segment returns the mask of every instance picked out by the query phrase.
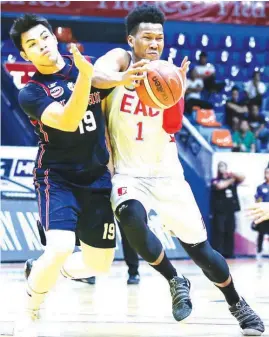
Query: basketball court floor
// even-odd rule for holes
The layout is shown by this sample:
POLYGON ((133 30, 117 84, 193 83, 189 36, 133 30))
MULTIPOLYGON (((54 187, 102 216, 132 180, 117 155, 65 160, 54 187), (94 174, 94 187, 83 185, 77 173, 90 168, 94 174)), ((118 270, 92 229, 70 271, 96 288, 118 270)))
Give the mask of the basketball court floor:
MULTIPOLYGON (((221 294, 203 275, 197 267, 190 261, 175 261, 176 267, 191 280, 192 284, 191 294, 194 307, 191 316, 181 323, 174 321, 171 311, 171 299, 167 282, 145 263, 141 263, 140 273, 141 277, 140 285, 126 286, 127 270, 124 262, 115 262, 108 277, 98 277, 95 286, 64 279, 60 279, 53 291, 47 298, 42 310, 42 321, 38 324, 39 337, 167 337, 184 336, 201 337, 205 336, 224 337, 236 337, 241 335, 237 322, 230 314, 221 294)), ((241 259, 229 261, 236 285, 242 295, 263 318, 267 330, 263 336, 269 336, 269 261, 267 257, 260 265, 253 259, 241 259)), ((12 336, 13 322, 20 311, 23 298, 24 280, 22 270, 22 264, 2 264, 0 272, 0 336, 12 336)))

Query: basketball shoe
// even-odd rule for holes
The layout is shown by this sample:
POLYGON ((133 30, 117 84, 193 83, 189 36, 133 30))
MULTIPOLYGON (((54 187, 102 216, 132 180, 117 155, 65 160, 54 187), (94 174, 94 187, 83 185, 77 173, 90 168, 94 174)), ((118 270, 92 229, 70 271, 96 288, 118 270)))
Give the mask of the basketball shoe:
MULTIPOLYGON (((39 311, 40 310, 28 309, 24 309, 22 313, 21 312, 19 316, 15 323, 15 325, 13 331, 13 336, 16 337, 38 337, 36 327, 36 321, 40 318, 39 311)), ((24 273, 26 280, 27 280, 30 274, 33 265, 34 259, 30 259, 26 261, 24 268, 24 273)), ((27 292, 26 297, 27 296, 32 296, 27 292)))
POLYGON ((134 274, 136 275, 129 275, 127 282, 128 285, 136 285, 140 283, 140 278, 139 274, 134 274))
POLYGON ((265 330, 264 325, 262 321, 258 315, 253 311, 243 298, 241 298, 239 302, 230 307, 229 309, 232 315, 236 318, 239 323, 243 335, 248 336, 260 336, 265 330))
POLYGON ((180 321, 184 319, 190 315, 192 310, 192 305, 191 300, 189 294, 191 285, 189 280, 184 277, 182 278, 181 278, 177 276, 171 280, 169 281, 170 287, 170 292, 172 297, 172 301, 173 315, 176 321, 180 321))

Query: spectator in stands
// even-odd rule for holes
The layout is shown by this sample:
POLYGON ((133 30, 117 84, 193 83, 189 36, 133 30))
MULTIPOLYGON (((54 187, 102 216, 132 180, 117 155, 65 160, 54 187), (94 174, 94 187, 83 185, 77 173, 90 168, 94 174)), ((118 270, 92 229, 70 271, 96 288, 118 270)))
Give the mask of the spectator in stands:
POLYGON ((250 128, 247 120, 246 119, 242 119, 239 126, 239 130, 234 132, 232 136, 233 142, 233 151, 236 152, 256 152, 256 142, 254 134, 250 130, 250 128))
POLYGON ((260 72, 258 71, 254 71, 252 80, 251 80, 246 83, 245 84, 245 88, 244 88, 248 98, 249 98, 251 104, 255 104, 259 106, 260 107, 262 103, 262 97, 263 95, 266 91, 266 86, 260 79, 260 72))
POLYGON ((226 124, 234 131, 238 130, 239 128, 239 123, 242 118, 246 117, 248 110, 247 102, 244 100, 240 100, 239 95, 239 91, 238 87, 234 86, 232 89, 231 94, 231 99, 227 100, 225 107, 226 115, 226 124))
POLYGON ((213 64, 207 62, 207 55, 205 52, 201 52, 199 56, 199 61, 198 65, 195 66, 195 69, 199 77, 199 78, 203 79, 204 87, 207 91, 211 93, 213 92, 217 92, 221 91, 224 87, 226 83, 216 83, 216 79, 215 74, 216 70, 213 64))
MULTIPOLYGON (((269 220, 265 220, 257 224, 253 223, 252 228, 258 232, 257 245, 257 260, 260 260, 262 256, 262 249, 264 237, 265 234, 269 234, 269 220)), ((268 166, 265 170, 265 182, 257 187, 257 191, 255 196, 256 202, 269 202, 269 168, 268 166)))
POLYGON ((207 109, 211 109, 213 108, 212 104, 206 101, 201 99, 201 90, 202 92, 204 86, 203 81, 198 75, 196 70, 194 67, 190 72, 190 76, 187 80, 187 85, 185 101, 185 109, 187 113, 192 113, 193 106, 199 106, 200 108, 207 109))
POLYGON ((228 167, 225 162, 221 161, 218 165, 217 177, 212 180, 211 199, 212 225, 212 247, 227 258, 232 258, 234 255, 234 242, 235 220, 235 212, 240 210, 240 206, 237 191, 237 186, 244 181, 245 177, 243 175, 230 172, 228 172, 228 167))
POLYGON ((256 144, 257 152, 267 152, 269 149, 269 130, 266 126, 266 123, 265 118, 259 111, 259 107, 256 105, 250 105, 249 110, 248 120, 250 127, 250 129, 254 134, 256 138, 256 144))

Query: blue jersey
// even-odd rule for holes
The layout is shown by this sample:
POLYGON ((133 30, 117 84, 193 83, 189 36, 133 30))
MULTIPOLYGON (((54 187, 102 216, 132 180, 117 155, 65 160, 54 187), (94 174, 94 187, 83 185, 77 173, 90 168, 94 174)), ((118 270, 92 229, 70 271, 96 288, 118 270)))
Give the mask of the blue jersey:
POLYGON ((257 189, 255 197, 256 199, 257 200, 261 202, 269 202, 269 184, 265 182, 264 183, 258 186, 257 189))
POLYGON ((102 90, 92 87, 89 99, 89 103, 83 119, 75 132, 66 132, 44 125, 41 121, 41 116, 44 111, 52 102, 56 101, 63 105, 68 101, 71 95, 78 76, 78 70, 74 64, 71 56, 64 57, 66 64, 62 70, 54 74, 45 75, 36 72, 32 78, 27 84, 19 93, 19 102, 23 110, 29 117, 39 137, 39 148, 36 161, 36 169, 40 171, 49 170, 57 173, 69 181, 86 180, 92 181, 106 172, 109 155, 106 145, 105 136, 105 123, 101 108, 101 100, 109 93, 108 90, 102 90))

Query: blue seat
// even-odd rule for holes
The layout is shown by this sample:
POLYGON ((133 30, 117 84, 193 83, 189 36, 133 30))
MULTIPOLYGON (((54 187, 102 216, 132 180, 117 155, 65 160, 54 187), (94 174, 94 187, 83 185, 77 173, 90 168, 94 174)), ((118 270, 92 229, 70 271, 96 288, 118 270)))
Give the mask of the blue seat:
POLYGON ((220 64, 227 65, 231 63, 233 63, 232 55, 233 53, 231 51, 227 50, 220 50, 216 52, 216 63, 220 64))
MULTIPOLYGON (((222 124, 223 126, 225 123, 225 114, 222 110, 221 112, 219 111, 217 112, 215 112, 216 118, 216 120, 222 124)), ((224 108, 223 109, 224 111, 224 108)))
POLYGON ((267 58, 269 55, 268 55, 265 53, 257 53, 256 55, 256 59, 255 61, 258 66, 265 66, 266 62, 268 62, 268 58, 267 58))
POLYGON ((170 48, 165 48, 163 53, 162 55, 162 59, 171 61, 175 64, 179 66, 180 66, 181 63, 184 57, 187 56, 190 60, 191 50, 189 49, 185 49, 187 50, 176 48, 177 47, 172 47, 170 48))
POLYGON ((234 81, 239 81, 243 82, 248 80, 249 78, 247 68, 239 67, 241 66, 237 66, 233 65, 235 66, 231 66, 230 71, 229 78, 234 81))
POLYGON ((182 48, 193 48, 195 47, 195 43, 194 36, 193 34, 189 34, 188 32, 179 32, 174 35, 173 43, 173 47, 174 46, 182 48))
POLYGON ((231 53, 230 62, 228 63, 238 65, 242 62, 243 58, 243 57, 242 53, 233 51, 231 53))
POLYGON ((266 51, 269 46, 269 40, 268 36, 264 36, 260 35, 258 36, 247 36, 243 38, 243 48, 246 49, 256 51, 266 51))
POLYGON ((261 77, 264 82, 269 82, 269 66, 266 66, 266 68, 265 66, 261 77))
POLYGON ((216 72, 217 78, 222 79, 228 78, 230 75, 230 66, 226 64, 218 64, 216 67, 216 72))
POLYGON ((215 152, 232 152, 232 149, 231 148, 219 147, 215 145, 211 144, 211 145, 215 152))
POLYGON ((222 35, 220 38, 219 47, 222 49, 236 51, 242 50, 242 43, 241 39, 235 36, 229 35, 222 35))
POLYGON ((218 48, 219 44, 219 39, 213 37, 213 35, 207 33, 203 33, 203 34, 196 35, 195 42, 196 40, 196 45, 195 43, 196 48, 204 50, 213 50, 218 48))
POLYGON ((205 139, 209 144, 211 142, 212 132, 217 128, 215 127, 206 127, 199 125, 195 125, 195 126, 197 130, 205 139))

